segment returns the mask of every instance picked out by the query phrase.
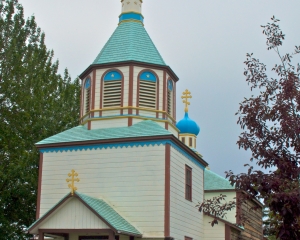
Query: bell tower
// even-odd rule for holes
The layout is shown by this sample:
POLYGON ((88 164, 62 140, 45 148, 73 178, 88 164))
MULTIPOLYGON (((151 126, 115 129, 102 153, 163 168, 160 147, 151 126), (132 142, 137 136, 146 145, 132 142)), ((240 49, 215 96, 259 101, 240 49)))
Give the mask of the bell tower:
POLYGON ((178 136, 178 130, 176 127, 176 84, 179 79, 168 65, 164 61, 144 27, 144 17, 141 13, 143 0, 121 0, 122 9, 119 19, 119 23, 115 31, 97 56, 93 63, 80 75, 82 81, 81 104, 81 124, 85 126, 89 130, 93 129, 130 126, 144 120, 153 120, 176 136, 178 136))

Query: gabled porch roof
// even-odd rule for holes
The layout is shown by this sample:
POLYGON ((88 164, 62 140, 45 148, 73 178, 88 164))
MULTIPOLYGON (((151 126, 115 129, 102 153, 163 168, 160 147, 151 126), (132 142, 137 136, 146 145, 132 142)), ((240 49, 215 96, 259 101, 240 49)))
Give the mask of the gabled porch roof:
POLYGON ((74 199, 78 201, 84 205, 87 209, 85 210, 92 212, 100 221, 102 226, 106 228, 110 228, 112 230, 116 233, 121 234, 141 237, 142 235, 133 225, 126 220, 112 207, 102 199, 91 197, 81 193, 75 192, 74 195, 69 194, 64 197, 52 208, 41 217, 28 228, 28 231, 30 234, 34 234, 38 233, 38 229, 41 227, 56 214, 60 211, 64 209, 71 200, 74 199))

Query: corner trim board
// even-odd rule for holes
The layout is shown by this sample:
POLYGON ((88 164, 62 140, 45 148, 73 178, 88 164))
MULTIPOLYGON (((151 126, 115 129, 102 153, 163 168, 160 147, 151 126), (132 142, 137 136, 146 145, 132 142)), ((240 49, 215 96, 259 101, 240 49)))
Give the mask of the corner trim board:
POLYGON ((39 167, 38 184, 37 202, 36 213, 36 219, 39 219, 40 211, 41 194, 41 190, 42 176, 43 160, 43 153, 41 152, 40 151, 39 167))
POLYGON ((171 152, 171 145, 167 143, 165 146, 165 204, 164 223, 164 233, 165 237, 169 237, 170 235, 170 172, 171 156, 170 158, 171 152))

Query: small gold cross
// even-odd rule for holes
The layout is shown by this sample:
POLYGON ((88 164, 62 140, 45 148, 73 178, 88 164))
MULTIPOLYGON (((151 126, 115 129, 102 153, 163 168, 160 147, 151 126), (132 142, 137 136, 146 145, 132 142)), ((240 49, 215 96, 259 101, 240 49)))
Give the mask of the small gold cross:
POLYGON ((192 98, 191 93, 191 92, 186 89, 183 93, 183 96, 180 98, 184 99, 183 102, 184 104, 185 102, 185 112, 188 112, 188 105, 190 105, 190 102, 188 102, 189 97, 190 98, 192 98))
POLYGON ((74 178, 77 177, 78 177, 78 172, 77 174, 73 168, 71 171, 72 172, 67 175, 71 178, 67 178, 66 181, 66 182, 70 182, 72 183, 68 184, 68 186, 71 190, 71 194, 74 195, 74 193, 77 189, 78 188, 74 186, 74 183, 75 181, 78 182, 81 180, 78 178, 74 178))

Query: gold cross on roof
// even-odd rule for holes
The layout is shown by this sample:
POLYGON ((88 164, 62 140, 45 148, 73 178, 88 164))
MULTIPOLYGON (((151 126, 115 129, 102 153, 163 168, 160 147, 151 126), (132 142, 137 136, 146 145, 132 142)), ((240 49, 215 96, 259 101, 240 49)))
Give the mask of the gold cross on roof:
POLYGON ((180 98, 184 99, 183 102, 184 104, 185 102, 185 112, 188 112, 188 105, 190 105, 190 102, 188 102, 189 97, 190 98, 192 98, 191 93, 190 91, 186 89, 183 93, 183 96, 180 98))
POLYGON ((68 184, 68 186, 71 190, 71 194, 74 195, 74 193, 77 189, 78 188, 74 186, 74 183, 75 181, 78 182, 80 181, 80 179, 75 177, 78 177, 78 172, 77 174, 73 168, 71 171, 72 172, 67 175, 71 178, 67 178, 66 181, 66 182, 70 182, 72 183, 68 184))

